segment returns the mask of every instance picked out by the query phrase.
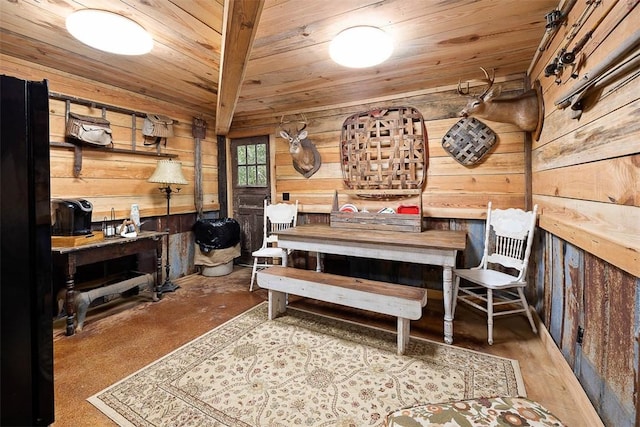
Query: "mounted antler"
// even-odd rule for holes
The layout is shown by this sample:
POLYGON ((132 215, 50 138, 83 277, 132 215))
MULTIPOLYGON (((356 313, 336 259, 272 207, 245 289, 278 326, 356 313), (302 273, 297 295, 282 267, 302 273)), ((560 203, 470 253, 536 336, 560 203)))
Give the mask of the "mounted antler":
POLYGON ((472 96, 475 98, 483 99, 492 88, 494 83, 495 77, 495 69, 492 70, 492 75, 490 78, 488 73, 484 67, 480 67, 484 74, 486 79, 476 79, 479 81, 483 82, 487 84, 487 88, 479 95, 471 95, 469 91, 469 81, 466 82, 466 91, 463 91, 461 87, 461 81, 459 80, 457 91, 459 95, 466 96, 472 96))
MULTIPOLYGON (((299 130, 296 124, 296 129, 295 134, 292 133, 290 127, 284 127, 285 124, 291 124, 291 121, 284 121, 285 116, 283 115, 281 118, 279 126, 281 136, 287 140, 291 135, 299 135, 306 129, 308 123, 305 115, 301 113, 301 120, 295 123, 303 124, 299 130), (285 137, 281 132, 284 132, 289 136, 285 137)), ((304 140, 304 137, 300 138, 304 140)))
POLYGON ((319 168, 321 164, 321 160, 320 155, 315 146, 311 141, 307 139, 308 132, 305 130, 308 122, 304 114, 301 114, 301 120, 296 123, 303 124, 301 128, 296 127, 295 133, 291 132, 290 128, 285 129, 283 125, 292 122, 288 121, 284 122, 284 116, 282 116, 279 127, 281 137, 289 141, 289 151, 292 157, 293 165, 296 170, 307 178, 313 175, 319 168))
POLYGON ((466 106, 460 111, 459 115, 465 117, 470 116, 474 116, 493 121, 513 124, 526 131, 535 131, 539 126, 539 120, 541 120, 541 111, 538 90, 532 89, 518 96, 511 98, 495 99, 500 95, 501 89, 499 86, 494 88, 495 72, 494 69, 491 78, 485 69, 481 67, 486 79, 478 79, 488 85, 482 94, 478 95, 471 95, 469 92, 469 84, 467 81, 467 90, 463 91, 459 80, 457 91, 460 95, 471 97, 466 106))

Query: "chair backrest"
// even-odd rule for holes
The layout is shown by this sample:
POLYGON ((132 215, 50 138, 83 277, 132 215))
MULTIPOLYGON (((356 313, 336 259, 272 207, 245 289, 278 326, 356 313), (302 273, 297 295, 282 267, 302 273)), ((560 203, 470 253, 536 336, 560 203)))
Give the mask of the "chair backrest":
POLYGON ((484 251, 481 268, 487 269, 489 264, 499 264, 505 267, 516 269, 519 273, 517 280, 523 280, 526 274, 534 236, 537 212, 537 204, 531 212, 512 208, 504 210, 491 208, 491 202, 488 203, 484 251))
POLYGON ((297 221, 298 201, 296 200, 295 204, 282 203, 270 204, 269 205, 265 199, 264 206, 264 234, 265 242, 272 243, 277 242, 277 232, 297 225, 297 221))

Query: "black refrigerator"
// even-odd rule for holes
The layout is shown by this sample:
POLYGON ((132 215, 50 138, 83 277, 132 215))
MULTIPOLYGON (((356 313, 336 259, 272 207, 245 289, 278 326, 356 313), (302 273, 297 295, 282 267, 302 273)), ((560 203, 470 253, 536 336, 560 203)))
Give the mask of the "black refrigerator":
POLYGON ((50 197, 48 85, 46 81, 34 82, 3 75, 0 78, 0 150, 1 154, 0 175, 0 240, 1 244, 0 287, 0 426, 36 426, 53 424, 54 418, 53 353, 52 280, 50 197))

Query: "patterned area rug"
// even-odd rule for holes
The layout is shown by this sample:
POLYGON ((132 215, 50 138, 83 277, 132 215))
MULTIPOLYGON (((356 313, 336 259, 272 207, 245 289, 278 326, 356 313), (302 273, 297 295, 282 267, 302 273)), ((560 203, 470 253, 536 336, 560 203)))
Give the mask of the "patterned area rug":
POLYGON ((392 411, 415 404, 494 396, 524 396, 525 392, 517 361, 488 355, 412 337, 405 356, 396 355, 396 334, 302 311, 289 307, 286 315, 270 322, 267 317, 267 304, 262 303, 88 399, 94 405, 121 426, 382 426, 386 415, 392 411))

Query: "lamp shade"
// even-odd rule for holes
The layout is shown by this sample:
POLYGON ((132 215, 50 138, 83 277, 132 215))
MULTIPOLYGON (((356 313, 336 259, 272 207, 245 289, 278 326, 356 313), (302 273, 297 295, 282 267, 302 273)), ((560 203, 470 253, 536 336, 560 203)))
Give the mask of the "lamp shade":
POLYGON ((183 175, 181 168, 181 162, 174 161, 170 159, 168 160, 159 160, 156 168, 153 174, 148 178, 148 182, 167 184, 188 184, 188 182, 183 175))

